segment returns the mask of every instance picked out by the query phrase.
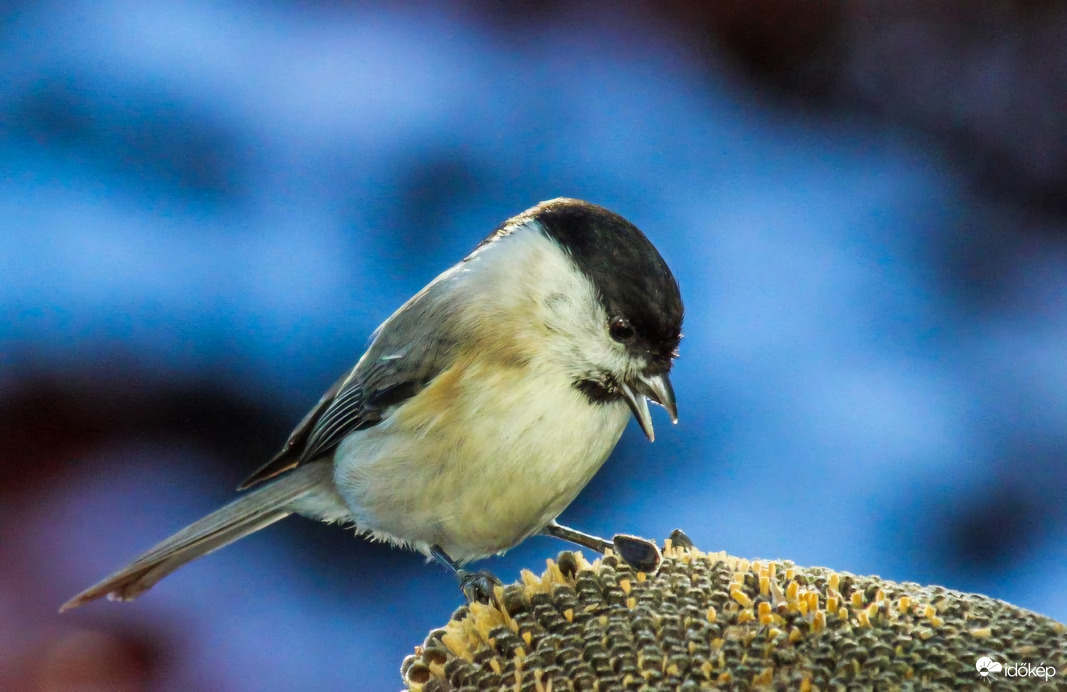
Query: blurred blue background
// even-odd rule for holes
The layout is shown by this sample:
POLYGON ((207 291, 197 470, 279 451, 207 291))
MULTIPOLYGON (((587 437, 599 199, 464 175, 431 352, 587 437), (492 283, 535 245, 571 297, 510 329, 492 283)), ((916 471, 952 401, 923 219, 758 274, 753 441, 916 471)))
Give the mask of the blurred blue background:
MULTIPOLYGON (((561 519, 583 531, 662 537, 682 526, 700 547, 981 592, 1067 621, 1067 465, 1067 98, 1067 11, 1054 3, 947 2, 932 15, 921 2, 877 3, 517 3, 49 2, 22 0, 0 13, 0 689, 44 689, 396 689, 400 661, 461 602, 453 578, 415 555, 352 538, 351 532, 293 518, 184 569, 129 606, 97 603, 60 618, 57 605, 155 542, 232 497, 233 486, 274 453, 308 407, 359 356, 376 324, 506 218, 555 195, 581 197, 619 211, 649 234, 678 275, 688 310, 681 356, 673 374, 682 416, 675 427, 656 409, 657 441, 651 446, 631 424, 613 457, 561 519)), ((508 581, 566 547, 537 537, 504 556, 481 563, 508 581)))

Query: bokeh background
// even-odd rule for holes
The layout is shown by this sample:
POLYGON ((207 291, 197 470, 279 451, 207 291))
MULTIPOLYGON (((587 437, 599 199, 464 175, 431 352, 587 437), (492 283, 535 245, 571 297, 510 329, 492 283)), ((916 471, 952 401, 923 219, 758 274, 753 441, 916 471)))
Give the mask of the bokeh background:
MULTIPOLYGON (((293 518, 174 574, 133 605, 98 603, 59 617, 57 605, 166 535, 229 499, 235 485, 276 450, 307 408, 361 353, 373 328, 408 296, 463 255, 502 220, 545 198, 575 195, 608 206, 642 227, 676 270, 687 306, 685 337, 674 377, 682 419, 673 428, 658 409, 653 446, 631 424, 615 454, 562 519, 585 531, 662 537, 682 526, 701 547, 982 592, 1067 621, 1067 233, 1067 9, 1053 2, 723 2, 609 3, 571 2, 54 2, 15 0, 0 13, 0 689, 396 689, 400 661, 461 602, 451 576, 415 555, 353 539, 350 531, 293 518)), ((484 565, 509 580, 565 547, 538 537, 484 565)))

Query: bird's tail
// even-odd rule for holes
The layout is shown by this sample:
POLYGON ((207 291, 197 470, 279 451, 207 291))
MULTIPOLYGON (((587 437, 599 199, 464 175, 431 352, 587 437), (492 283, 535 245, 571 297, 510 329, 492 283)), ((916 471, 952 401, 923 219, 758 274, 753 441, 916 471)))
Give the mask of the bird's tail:
POLYGON ((300 467, 270 483, 245 495, 188 526, 147 551, 128 565, 72 598, 61 606, 60 613, 69 610, 101 597, 124 601, 135 599, 161 579, 183 565, 282 519, 292 513, 291 504, 331 482, 331 464, 319 462, 300 467))

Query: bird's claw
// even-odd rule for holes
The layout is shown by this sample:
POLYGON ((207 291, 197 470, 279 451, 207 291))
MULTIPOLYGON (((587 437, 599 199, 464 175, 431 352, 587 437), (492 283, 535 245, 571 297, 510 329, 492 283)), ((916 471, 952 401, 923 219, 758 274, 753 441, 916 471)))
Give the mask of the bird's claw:
POLYGON ((493 574, 485 570, 480 570, 476 572, 469 572, 462 570, 457 573, 461 590, 469 603, 478 602, 489 604, 493 604, 495 588, 504 586, 493 574))

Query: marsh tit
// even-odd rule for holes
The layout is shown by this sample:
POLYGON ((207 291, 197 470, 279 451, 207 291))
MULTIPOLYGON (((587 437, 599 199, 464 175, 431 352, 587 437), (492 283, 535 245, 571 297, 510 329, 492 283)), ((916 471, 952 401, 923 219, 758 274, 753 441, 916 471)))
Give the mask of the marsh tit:
POLYGON ((469 597, 486 585, 462 569, 468 562, 503 552, 535 534, 552 535, 602 552, 613 543, 557 524, 556 520, 608 458, 632 413, 650 441, 654 436, 648 400, 661 404, 676 421, 676 401, 668 375, 681 337, 683 308, 677 281, 657 250, 639 229, 614 212, 583 201, 562 198, 544 202, 506 221, 467 256, 416 294, 379 327, 370 345, 351 371, 338 380, 296 427, 279 453, 239 486, 252 489, 232 503, 190 525, 61 606, 65 611, 105 595, 114 600, 131 600, 182 565, 293 514, 354 526, 359 533, 416 550, 455 571, 469 597))

